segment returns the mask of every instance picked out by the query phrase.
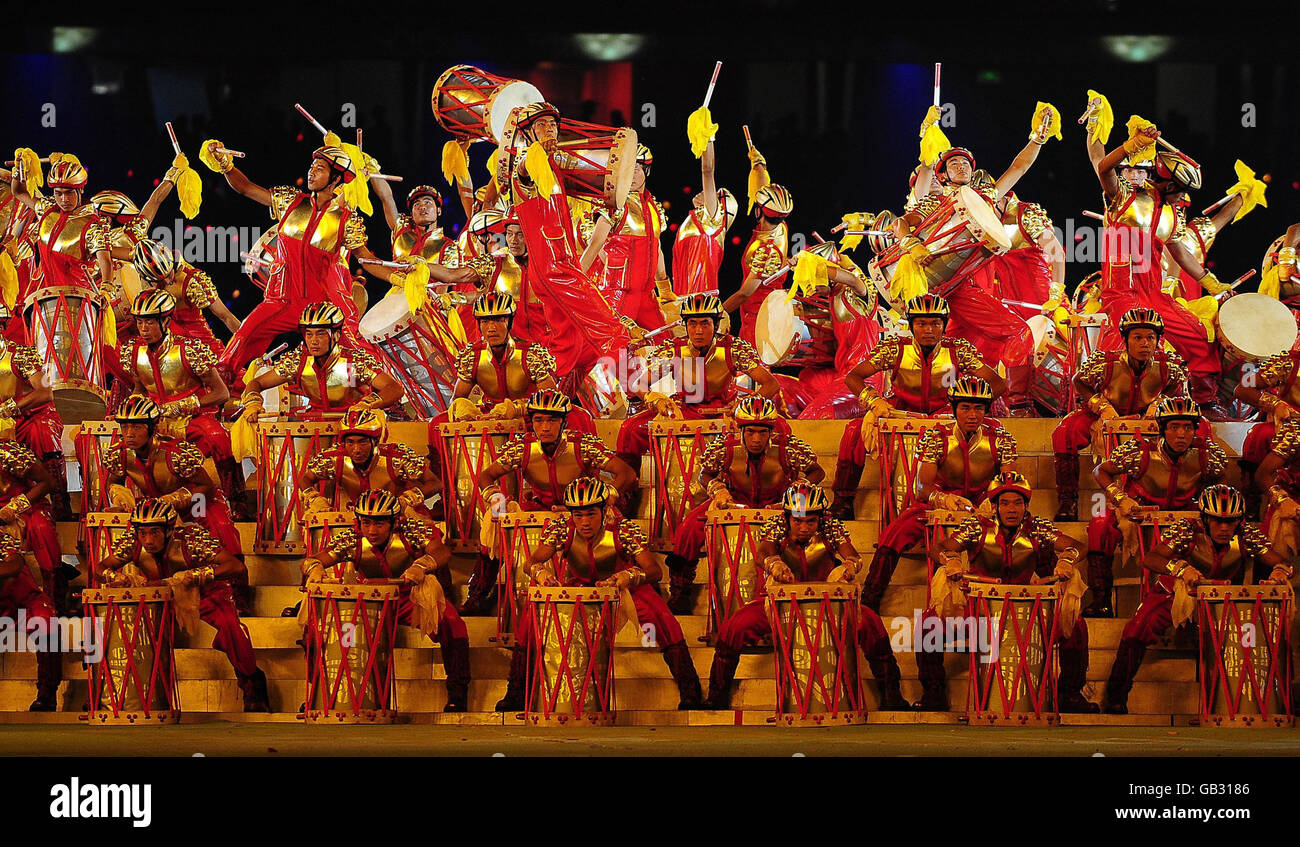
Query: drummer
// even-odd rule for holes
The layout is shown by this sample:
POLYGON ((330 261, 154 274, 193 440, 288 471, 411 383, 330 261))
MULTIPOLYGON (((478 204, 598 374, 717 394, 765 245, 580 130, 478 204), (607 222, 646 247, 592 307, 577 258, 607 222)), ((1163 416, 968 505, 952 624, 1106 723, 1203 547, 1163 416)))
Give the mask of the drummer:
POLYGON ((919 485, 917 501, 902 511, 881 533, 865 582, 862 603, 877 612, 902 552, 921 541, 925 535, 925 514, 931 510, 972 511, 984 501, 990 482, 1000 474, 1014 470, 1018 457, 1016 439, 995 420, 986 417, 992 401, 992 391, 986 380, 967 375, 957 378, 948 393, 953 423, 941 422, 923 432, 916 446, 916 478, 919 485))
POLYGON ((1265 533, 1283 554, 1291 558, 1300 553, 1300 420, 1289 418, 1280 425, 1269 444, 1269 451, 1260 464, 1252 481, 1256 490, 1266 491, 1268 495, 1263 516, 1265 533))
MULTIPOLYGON (((756 555, 769 580, 781 583, 816 582, 853 582, 862 569, 862 561, 843 524, 828 513, 828 497, 823 489, 804 481, 787 488, 782 497, 782 514, 769 519, 763 527, 756 555)), ((741 648, 757 642, 772 631, 765 607, 766 590, 723 622, 717 636, 705 708, 726 710, 730 703, 730 689, 738 666, 741 648)), ((885 628, 876 612, 860 606, 857 640, 881 689, 879 710, 911 710, 901 692, 901 673, 885 628)))
POLYGON ((1147 647, 1172 626, 1179 627, 1190 620, 1190 609, 1180 620, 1174 620, 1178 583, 1191 592, 1201 580, 1225 581, 1235 585, 1249 584, 1259 565, 1268 570, 1269 576, 1258 583, 1286 585, 1292 578, 1293 568, 1269 543, 1257 526, 1244 520, 1245 502, 1240 492, 1228 485, 1217 484, 1206 487, 1195 500, 1200 516, 1198 521, 1182 520, 1162 529, 1160 542, 1143 557, 1142 567, 1159 576, 1124 629, 1105 692, 1104 711, 1110 714, 1128 714, 1127 698, 1147 647))
POLYGON ((715 156, 714 141, 710 139, 701 158, 701 173, 703 190, 692 199, 692 207, 676 233, 672 261, 674 276, 674 291, 679 298, 698 293, 719 293, 719 270, 723 259, 726 243, 726 234, 738 215, 738 206, 735 197, 726 189, 717 189, 715 181, 715 156))
MULTIPOLYGON (((681 303, 680 310, 687 331, 686 338, 666 341, 649 356, 649 368, 674 368, 678 392, 671 398, 657 392, 645 393, 646 409, 626 419, 619 429, 616 454, 639 475, 642 458, 650 449, 649 421, 657 416, 692 419, 716 418, 729 414, 738 401, 736 377, 747 374, 757 384, 757 393, 781 405, 779 384, 765 367, 751 343, 717 331, 724 312, 718 298, 711 294, 694 294, 681 303)), ((776 428, 788 432, 788 425, 780 420, 776 428)), ((652 384, 660 377, 653 372, 646 382, 652 384)), ((629 394, 636 392, 636 386, 628 386, 629 394)))
MULTIPOLYGON (((55 631, 58 626, 55 621, 56 611, 49 595, 42 591, 29 570, 23 555, 22 542, 10 534, 0 532, 0 616, 9 621, 18 620, 22 611, 33 630, 42 625, 47 633, 55 631)), ((29 707, 30 712, 52 712, 58 709, 57 696, 62 677, 63 653, 47 649, 36 651, 36 697, 29 707)))
MULTIPOLYGON (((1243 444, 1240 463, 1243 474, 1247 479, 1254 477, 1266 461, 1279 430, 1295 419, 1300 419, 1300 383, 1296 380, 1300 370, 1300 351, 1291 350, 1266 358, 1254 371, 1244 371, 1242 383, 1235 388, 1234 395, 1240 401, 1261 411, 1266 419, 1252 426, 1243 444)), ((1258 513, 1259 488, 1249 484, 1245 493, 1248 504, 1248 513, 1258 513)))
POLYGON ((107 221, 99 216, 91 204, 83 203, 83 194, 88 181, 88 172, 74 155, 54 153, 50 157, 52 164, 45 179, 53 199, 29 192, 25 165, 19 160, 8 173, 11 195, 17 202, 35 211, 35 218, 28 230, 33 232, 39 258, 31 284, 33 289, 54 286, 73 286, 97 292, 101 290, 97 280, 109 281, 113 278, 110 249, 111 245, 110 227, 107 221))
MULTIPOLYGON (((1000 474, 989 483, 987 498, 993 508, 993 515, 968 517, 957 529, 930 549, 930 556, 940 567, 933 580, 938 586, 966 575, 1017 585, 1048 578, 1074 585, 1065 589, 1065 597, 1058 606, 1060 674, 1057 680, 1056 703, 1060 713, 1098 713, 1099 707, 1081 694, 1087 678, 1088 658, 1088 629, 1085 620, 1076 613, 1083 586, 1076 567, 1083 545, 1058 530, 1051 521, 1033 515, 1029 510, 1031 490, 1025 476, 1012 470, 1000 474), (962 553, 968 558, 969 570, 962 563, 962 553)), ((915 654, 923 690, 922 709, 945 711, 949 708, 942 651, 918 650, 915 654)), ((941 589, 936 590, 926 617, 935 617, 934 607, 942 606, 941 589)))
POLYGON ((241 324, 223 303, 208 273, 197 268, 180 258, 161 243, 145 238, 136 242, 130 253, 131 262, 141 281, 153 288, 168 293, 175 301, 176 305, 170 319, 172 328, 177 335, 192 338, 203 343, 218 357, 224 352, 225 346, 214 334, 204 315, 204 311, 210 312, 232 333, 237 332, 241 324))
POLYGON ((169 438, 186 440, 196 446, 201 454, 214 460, 222 491, 229 492, 243 511, 244 475, 233 455, 229 432, 218 419, 218 413, 230 396, 226 385, 216 370, 218 360, 212 349, 199 340, 172 332, 172 319, 178 304, 172 295, 163 289, 147 288, 136 297, 131 308, 138 335, 121 345, 121 362, 129 391, 149 396, 158 406, 161 417, 158 423, 161 434, 169 438))
MULTIPOLYGON (((615 493, 609 485, 593 477, 581 477, 565 487, 563 502, 569 513, 569 518, 555 521, 546 528, 532 554, 528 574, 533 583, 542 586, 610 586, 629 593, 637 618, 652 645, 659 646, 679 691, 679 710, 701 708, 701 687, 684 634, 656 588, 662 571, 647 545, 647 538, 636 522, 624 519, 607 505, 615 493), (557 558, 560 566, 558 573, 554 569, 557 558)), ((506 695, 496 706, 496 711, 516 711, 524 708, 524 687, 534 636, 532 612, 526 610, 518 624, 506 695)))
POLYGON ((293 410, 302 418, 340 417, 351 408, 388 408, 399 401, 404 393, 400 384, 381 368, 370 354, 343 344, 341 339, 345 320, 345 313, 332 302, 311 303, 302 310, 298 325, 303 343, 277 360, 274 370, 249 380, 241 398, 245 419, 255 421, 263 409, 262 391, 287 384, 289 392, 308 398, 307 407, 293 410))
POLYGON ((739 308, 741 312, 740 339, 754 345, 758 311, 768 295, 784 288, 789 255, 789 226, 787 220, 793 209, 793 196, 787 188, 771 182, 765 158, 755 147, 749 146, 748 155, 751 165, 751 185, 756 180, 759 187, 752 197, 751 205, 755 222, 754 230, 742 253, 742 280, 740 288, 723 303, 723 311, 729 313, 739 308))
POLYGON ((156 585, 171 583, 190 588, 198 588, 198 617, 217 630, 212 647, 225 653, 233 667, 243 695, 244 712, 270 712, 265 673, 258 668, 249 632, 241 622, 231 597, 231 582, 246 576, 246 567, 201 526, 193 524, 181 525, 176 509, 157 499, 145 499, 137 503, 131 513, 131 532, 125 534, 114 544, 111 552, 100 561, 100 577, 108 585, 156 585))
POLYGON ((24 548, 32 553, 40 570, 46 594, 61 614, 66 610, 68 576, 76 577, 63 569, 58 537, 48 497, 54 483, 45 467, 28 448, 8 435, 0 439, 0 535, 7 534, 22 541, 24 548))
POLYGON ((868 411, 861 421, 849 420, 841 440, 833 488, 837 501, 833 513, 842 520, 853 518, 853 502, 868 454, 874 455, 877 448, 879 418, 898 412, 933 415, 948 405, 947 387, 957 375, 978 376, 988 384, 995 398, 1005 390, 1006 382, 982 359, 970 341, 948 334, 950 310, 947 301, 940 297, 926 294, 907 301, 907 320, 911 338, 889 335, 873 349, 869 358, 855 366, 845 377, 846 385, 868 411), (867 383, 875 374, 890 373, 891 397, 882 399, 876 386, 867 383))
POLYGON ((1283 235, 1274 240, 1265 254, 1262 264, 1263 270, 1259 287, 1259 293, 1275 297, 1289 305, 1294 305, 1300 295, 1300 280, 1295 279, 1297 272, 1297 247, 1300 247, 1300 223, 1290 225, 1283 235))
POLYGON ((1112 419, 1137 419, 1146 415, 1152 405, 1163 396, 1186 394, 1187 368, 1178 354, 1162 347, 1164 323, 1160 314, 1152 309, 1137 307, 1126 312, 1120 320, 1119 330, 1125 346, 1124 351, 1097 351, 1086 360, 1074 378, 1074 387, 1080 406, 1063 419, 1052 434, 1058 503, 1057 521, 1078 521, 1079 452, 1091 443, 1100 443, 1099 426, 1102 421, 1112 419))
POLYGON ((452 605, 446 602, 435 572, 446 568, 451 556, 436 529, 424 522, 402 516, 403 504, 389 491, 374 489, 362 493, 352 505, 356 526, 335 531, 324 551, 304 559, 302 566, 307 583, 349 581, 354 574, 360 581, 401 579, 402 584, 397 608, 398 624, 417 626, 440 645, 446 674, 447 697, 443 712, 466 712, 470 672, 468 630, 452 605), (345 570, 341 579, 328 569, 341 567, 345 570))
POLYGON ((780 418, 773 403, 765 397, 751 395, 738 402, 733 415, 738 431, 717 435, 710 441, 700 461, 699 482, 710 498, 686 513, 673 538, 674 550, 665 558, 670 577, 669 609, 679 615, 690 614, 693 608, 691 590, 694 586, 696 567, 704 546, 707 515, 712 511, 731 508, 769 508, 779 505, 784 492, 792 485, 800 483, 818 484, 826 477, 811 447, 794 433, 772 432, 780 418))
POLYGON ((1225 451, 1211 438, 1199 437, 1204 422, 1196 403, 1185 397, 1163 397, 1155 405, 1153 415, 1159 425, 1159 435, 1156 439, 1134 438, 1119 445, 1108 458, 1093 470, 1109 506, 1105 513, 1090 520, 1088 528, 1088 580, 1093 600, 1083 614, 1088 617, 1115 617, 1112 605, 1113 563, 1115 550, 1128 532, 1126 525, 1132 522, 1138 511, 1189 509, 1202 489, 1219 481, 1224 473, 1227 459, 1225 451))
POLYGON ((52 391, 43 378, 43 363, 35 348, 9 340, 9 325, 23 321, 14 319, 9 307, 0 301, 0 434, 10 427, 14 437, 34 453, 43 464, 51 479, 50 499, 59 520, 71 519, 71 509, 68 495, 64 456, 61 445, 64 423, 52 401, 52 391))

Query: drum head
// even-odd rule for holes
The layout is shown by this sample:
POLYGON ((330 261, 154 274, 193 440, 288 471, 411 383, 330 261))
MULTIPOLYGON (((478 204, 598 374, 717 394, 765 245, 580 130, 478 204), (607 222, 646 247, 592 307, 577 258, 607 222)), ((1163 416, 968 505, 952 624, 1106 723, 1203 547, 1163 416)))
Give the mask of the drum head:
POLYGON ((359 329, 362 336, 370 341, 385 337, 397 324, 410 316, 410 311, 403 291, 394 289, 364 314, 359 323, 359 329))
POLYGON ((758 315, 755 330, 756 345, 763 363, 770 366, 778 364, 786 357, 794 343, 801 333, 794 310, 794 302, 788 299, 786 290, 777 290, 770 293, 761 305, 758 315))
POLYGON ((1004 230, 1000 218, 992 206, 983 196, 967 185, 958 187, 959 204, 964 207, 970 219, 982 229, 985 242, 991 246, 995 244, 1005 250, 1011 248, 1011 243, 1004 230))
POLYGON ((514 108, 544 101, 545 99, 539 89, 529 83, 521 81, 515 81, 502 86, 491 99, 488 105, 486 116, 488 125, 494 139, 499 143, 503 140, 506 125, 514 108))
POLYGON ((1290 309, 1276 299, 1263 294, 1247 293, 1231 297, 1220 307, 1216 320, 1223 345, 1237 352, 1244 358, 1252 361, 1286 352, 1294 346, 1298 336, 1296 320, 1290 309))
POLYGON ((608 162, 609 173, 606 175, 604 195, 606 204, 612 210, 622 208, 630 192, 635 171, 637 150, 639 141, 635 129, 623 128, 616 133, 610 151, 608 162))

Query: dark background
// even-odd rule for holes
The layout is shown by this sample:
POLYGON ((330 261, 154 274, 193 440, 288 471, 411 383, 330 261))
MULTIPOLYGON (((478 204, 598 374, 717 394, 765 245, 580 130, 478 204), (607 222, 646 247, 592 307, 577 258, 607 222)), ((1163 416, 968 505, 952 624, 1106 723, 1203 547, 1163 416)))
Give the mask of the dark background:
MULTIPOLYGON (((1289 60, 1289 14, 1258 3, 1012 3, 894 9, 872 4, 815 4, 770 0, 755 3, 602 5, 536 4, 521 8, 469 4, 389 9, 320 6, 271 14, 219 6, 164 12, 112 7, 112 17, 13 22, 0 66, 5 99, 0 147, 75 152, 90 171, 89 193, 115 187, 142 204, 173 156, 162 123, 171 119, 204 183, 203 208, 193 225, 268 227, 266 211, 237 196, 197 161, 197 143, 212 136, 249 155, 239 166, 262 185, 292 183, 302 177, 320 136, 291 108, 297 100, 349 141, 353 131, 339 126, 341 104, 355 103, 367 150, 407 182, 394 188, 399 200, 416 183, 429 182, 448 195, 438 158, 448 136, 434 120, 429 98, 436 76, 453 64, 466 63, 533 82, 567 115, 604 123, 630 122, 657 157, 648 185, 679 223, 700 183, 685 135, 685 117, 699 104, 716 58, 725 62, 711 109, 718 131, 718 181, 744 201, 747 164, 740 126, 748 123, 773 175, 795 195, 791 232, 829 234, 844 212, 899 207, 917 154, 917 127, 930 101, 933 61, 943 61, 943 100, 956 106, 957 124, 945 132, 996 176, 1024 144, 1036 101, 1051 102, 1062 111, 1064 141, 1050 141, 1016 193, 1045 206, 1058 227, 1090 225, 1080 211, 1101 209, 1100 189, 1086 159, 1079 117, 1090 87, 1108 96, 1117 116, 1111 147, 1125 138, 1124 123, 1133 112, 1158 123, 1164 135, 1202 164, 1205 187, 1192 198, 1195 215, 1234 182, 1233 161, 1239 157, 1269 181, 1268 203, 1219 236, 1210 261, 1224 282, 1258 266, 1267 245, 1300 217, 1300 169, 1295 128, 1297 69, 1289 60), (58 109, 55 128, 40 126, 45 102, 58 109), (1254 127, 1243 126, 1243 106, 1254 104, 1254 127), (654 126, 643 125, 644 103, 654 106, 654 126), (593 39, 579 32, 623 33, 593 39)), ((233 262, 203 263, 238 316, 251 310, 256 297, 233 262)), ((732 243, 723 270, 723 294, 739 285, 739 243, 732 243)), ((388 230, 377 207, 368 227, 375 252, 387 256, 388 230)), ((490 144, 471 149, 471 173, 481 185, 490 144)), ((179 214, 173 194, 154 224, 171 228, 179 214)), ((464 218, 455 202, 446 205, 443 225, 456 229, 464 218)), ((1097 266, 1073 262, 1066 271, 1071 286, 1097 266)), ((742 244, 751 225, 743 219, 730 232, 742 244)), ((856 257, 863 266, 871 255, 864 245, 856 257)))

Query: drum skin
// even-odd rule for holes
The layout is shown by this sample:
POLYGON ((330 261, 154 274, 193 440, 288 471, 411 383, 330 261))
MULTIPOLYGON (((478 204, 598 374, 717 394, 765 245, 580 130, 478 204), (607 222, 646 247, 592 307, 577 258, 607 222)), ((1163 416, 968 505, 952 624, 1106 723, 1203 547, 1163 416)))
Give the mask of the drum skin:
POLYGON ((1296 318, 1289 308, 1277 299, 1259 293, 1247 293, 1232 296, 1221 305, 1215 318, 1217 334, 1228 361, 1259 361, 1270 356, 1284 353, 1294 346, 1298 336, 1296 318))

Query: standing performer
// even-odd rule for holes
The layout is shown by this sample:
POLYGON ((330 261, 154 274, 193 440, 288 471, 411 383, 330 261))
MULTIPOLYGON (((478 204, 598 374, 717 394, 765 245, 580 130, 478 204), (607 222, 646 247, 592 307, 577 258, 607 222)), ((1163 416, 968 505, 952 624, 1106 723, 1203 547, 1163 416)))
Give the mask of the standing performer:
POLYGON ((1218 481, 1225 470, 1226 454, 1213 440, 1196 437, 1203 421, 1196 403, 1184 397, 1163 397, 1155 405, 1154 416, 1159 425, 1159 437, 1150 441, 1138 437, 1125 442, 1093 470, 1110 507, 1104 515, 1091 519, 1088 528, 1088 580, 1093 599, 1083 614, 1088 617, 1113 617, 1112 596, 1114 551, 1124 540, 1126 552, 1136 548, 1128 540, 1138 528, 1131 525, 1134 513, 1143 506, 1169 511, 1190 508, 1203 488, 1218 481))
POLYGON ((11 341, 8 326, 22 321, 15 320, 9 307, 0 302, 0 434, 4 433, 6 424, 13 427, 12 436, 27 447, 40 459, 51 479, 50 499, 58 520, 72 520, 62 444, 63 422, 52 401, 52 391, 42 378, 43 364, 39 355, 33 347, 11 341))
POLYGON ((715 181, 715 154, 713 141, 709 141, 701 160, 703 191, 692 199, 692 207, 676 234, 672 260, 675 294, 680 297, 698 293, 719 293, 719 271, 724 255, 726 234, 737 217, 738 207, 735 197, 726 189, 717 189, 715 181))
POLYGON ((201 341, 219 358, 224 352, 226 346, 215 336, 203 313, 208 310, 232 333, 239 331, 240 323, 221 300, 209 274, 191 265, 178 257, 168 248, 155 240, 141 239, 131 250, 130 259, 141 280, 152 288, 168 293, 176 304, 170 318, 170 325, 178 335, 201 341))
POLYGON ((34 210, 35 218, 31 226, 39 257, 31 284, 32 289, 53 286, 76 286, 98 292, 102 286, 107 287, 112 278, 109 226, 90 204, 83 204, 83 195, 88 179, 88 172, 73 155, 52 153, 51 160, 58 159, 50 168, 46 182, 52 193, 53 200, 28 191, 24 164, 20 160, 10 171, 10 190, 15 200, 34 210))
POLYGON ((862 602, 877 613, 902 552, 921 541, 925 534, 925 513, 932 509, 973 511, 985 498, 990 482, 1002 473, 1013 470, 1018 457, 1016 440, 996 421, 985 417, 994 398, 988 383, 979 377, 960 376, 949 390, 948 397, 954 420, 951 424, 941 423, 925 431, 917 443, 917 479, 920 487, 916 502, 902 511, 884 530, 877 543, 863 591, 862 602))
POLYGON ((1179 584, 1184 590, 1194 588, 1201 580, 1225 580, 1235 585, 1250 584, 1257 564, 1269 569, 1269 576, 1258 583, 1288 584, 1294 570, 1271 546, 1258 527, 1245 521, 1245 500, 1237 489, 1218 483, 1205 488, 1195 500, 1201 519, 1196 522, 1185 520, 1163 529, 1160 542, 1141 561, 1144 569, 1160 576, 1123 631, 1106 688, 1104 710, 1110 714, 1128 714, 1127 699, 1147 648, 1172 626, 1179 627, 1190 620, 1192 604, 1175 619, 1179 584))
MULTIPOLYGON (((613 493, 608 485, 599 479, 584 477, 571 482, 564 491, 564 502, 570 516, 547 527, 532 554, 528 574, 534 585, 612 586, 629 592, 639 621, 652 627, 654 646, 659 646, 680 692, 679 710, 701 708, 701 687, 682 629, 668 609, 655 586, 662 572, 648 547, 645 534, 636 523, 611 514, 607 504, 613 493), (552 570, 553 559, 558 555, 561 567, 559 574, 552 570), (617 523, 606 524, 608 516, 617 523)), ((507 695, 496 705, 496 711, 516 711, 524 708, 525 677, 530 666, 535 624, 530 608, 521 616, 513 650, 507 695)))
POLYGON ((0 535, 7 534, 22 541, 25 549, 30 550, 39 568, 45 593, 59 613, 66 613, 68 578, 71 574, 61 566, 61 555, 56 529, 47 495, 53 487, 53 481, 43 465, 30 450, 10 437, 5 437, 0 443, 0 535))
POLYGON ((752 345, 756 342, 755 333, 758 313, 767 295, 784 288, 787 273, 779 273, 789 260, 789 228, 787 220, 793 209, 793 197, 787 188, 771 182, 765 159, 756 147, 750 146, 748 153, 751 164, 751 180, 757 179, 760 186, 753 195, 755 225, 754 230, 742 253, 742 282, 739 290, 723 303, 723 311, 728 313, 738 308, 741 312, 740 339, 752 345))
POLYGON ((100 575, 108 585, 159 584, 174 579, 184 587, 198 587, 198 617, 217 630, 212 647, 225 653, 233 667, 242 692, 244 712, 270 712, 266 676, 258 666, 249 634, 233 604, 231 581, 246 576, 245 565, 228 551, 200 525, 180 525, 176 509, 160 500, 145 499, 139 502, 131 513, 132 532, 123 535, 100 563, 100 575), (125 570, 130 565, 135 573, 125 570))
POLYGON ((402 582, 397 608, 398 623, 415 625, 440 645, 446 674, 446 701, 443 712, 466 712, 468 704, 468 688, 471 681, 468 630, 451 604, 446 603, 435 573, 446 568, 451 556, 436 529, 422 521, 401 517, 402 505, 398 498, 388 491, 373 489, 361 494, 352 507, 357 526, 336 531, 324 551, 303 561, 303 570, 309 584, 334 580, 327 573, 326 568, 344 565, 363 581, 401 578, 402 582))
POLYGON ((313 301, 327 300, 342 312, 341 326, 352 344, 360 346, 356 303, 352 297, 352 279, 340 261, 341 252, 365 248, 365 231, 363 218, 343 202, 343 186, 356 178, 355 165, 342 147, 322 146, 313 152, 303 191, 290 186, 262 187, 245 176, 217 141, 208 141, 201 159, 213 170, 224 175, 228 184, 238 193, 268 208, 277 228, 275 258, 263 301, 247 316, 220 359, 237 375, 249 361, 265 353, 276 335, 297 328, 297 316, 313 301))
MULTIPOLYGON (((971 575, 996 579, 1005 584, 1029 584, 1037 578, 1053 577, 1062 583, 1078 581, 1076 565, 1083 545, 1058 530, 1050 521, 1033 515, 1029 510, 1031 491, 1025 476, 1013 471, 1000 474, 989 484, 987 497, 995 513, 990 517, 971 516, 948 537, 938 542, 930 551, 931 558, 940 566, 933 581, 939 586, 927 616, 934 616, 933 606, 942 606, 941 588, 963 573, 960 553, 967 553, 971 575)), ((1086 683, 1088 663, 1088 629, 1085 620, 1077 615, 1077 594, 1072 599, 1073 611, 1068 613, 1065 608, 1072 592, 1067 588, 1067 598, 1057 605, 1060 622, 1058 641, 1060 668, 1056 691, 1056 710, 1067 713, 1098 713, 1099 707, 1085 698, 1081 690, 1086 683)), ((947 686, 942 653, 922 649, 915 654, 923 689, 922 709, 946 711, 948 707, 947 686)))
POLYGON ((1079 452, 1091 443, 1100 444, 1099 422, 1114 418, 1136 419, 1145 416, 1152 405, 1162 397, 1185 394, 1186 367, 1178 355, 1161 348, 1164 325, 1161 315, 1154 310, 1138 307, 1127 311, 1120 320, 1119 330, 1125 345, 1124 351, 1099 351, 1089 356, 1073 380, 1080 406, 1063 419, 1052 434, 1058 503, 1057 521, 1078 521, 1079 452))
MULTIPOLYGON (((805 482, 789 487, 782 496, 783 513, 770 519, 762 529, 757 555, 770 580, 784 583, 841 581, 853 582, 863 563, 841 522, 829 515, 826 491, 805 482)), ((772 628, 765 607, 766 589, 762 594, 724 621, 717 635, 705 708, 726 709, 730 703, 730 689, 738 666, 741 649, 769 634, 772 628)), ((860 605, 856 646, 860 646, 881 689, 880 710, 911 710, 901 691, 901 673, 882 620, 872 609, 860 605)))
POLYGON ((735 507, 768 508, 779 504, 784 493, 790 486, 800 483, 819 484, 825 475, 811 447, 792 433, 777 433, 773 430, 780 418, 773 403, 765 397, 751 395, 738 403, 733 413, 739 432, 716 435, 710 442, 701 458, 699 482, 710 498, 684 515, 673 539, 674 549, 665 559, 670 575, 669 609, 675 614, 690 614, 693 607, 692 588, 695 582, 696 567, 704 548, 707 516, 710 511, 735 507))
POLYGON ((872 350, 870 357, 853 368, 844 380, 867 412, 863 419, 848 421, 841 440, 833 489, 836 499, 833 515, 842 520, 853 518, 853 501, 868 455, 876 452, 878 418, 897 412, 933 415, 948 405, 947 386, 959 375, 978 376, 988 384, 994 397, 1005 391, 1006 383, 979 355, 968 340, 947 334, 950 312, 948 304, 942 297, 922 295, 907 302, 907 312, 910 340, 891 334, 872 350), (892 393, 888 399, 880 397, 878 390, 866 381, 878 373, 889 373, 892 393))

